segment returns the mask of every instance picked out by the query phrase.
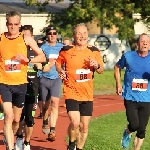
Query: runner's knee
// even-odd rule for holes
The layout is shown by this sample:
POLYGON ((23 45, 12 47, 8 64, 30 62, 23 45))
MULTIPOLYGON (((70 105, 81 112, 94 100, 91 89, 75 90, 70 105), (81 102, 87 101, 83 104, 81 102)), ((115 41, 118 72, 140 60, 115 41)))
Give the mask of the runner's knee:
POLYGON ((78 121, 75 121, 71 122, 71 128, 74 130, 78 128, 80 124, 80 122, 78 121))
POLYGON ((12 114, 6 114, 4 119, 6 123, 7 122, 13 122, 14 118, 14 115, 12 114))
POLYGON ((139 129, 139 124, 134 122, 134 123, 128 125, 128 128, 130 132, 134 132, 137 131, 138 127, 139 129))
POLYGON ((84 133, 88 132, 88 126, 89 125, 80 123, 80 130, 84 132, 84 133))

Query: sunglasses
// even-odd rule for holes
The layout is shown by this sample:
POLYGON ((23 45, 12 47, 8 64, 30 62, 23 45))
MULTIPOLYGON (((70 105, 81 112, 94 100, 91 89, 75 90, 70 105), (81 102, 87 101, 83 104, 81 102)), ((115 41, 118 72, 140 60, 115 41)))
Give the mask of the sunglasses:
POLYGON ((57 35, 57 32, 48 32, 47 35, 57 35))

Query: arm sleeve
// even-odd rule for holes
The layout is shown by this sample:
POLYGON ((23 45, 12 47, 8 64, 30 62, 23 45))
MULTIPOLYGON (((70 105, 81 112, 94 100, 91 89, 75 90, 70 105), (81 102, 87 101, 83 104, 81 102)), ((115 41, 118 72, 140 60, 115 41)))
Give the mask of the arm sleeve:
POLYGON ((124 53, 121 58, 120 60, 119 58, 119 61, 117 63, 120 69, 124 69, 122 68, 126 67, 126 59, 124 53))

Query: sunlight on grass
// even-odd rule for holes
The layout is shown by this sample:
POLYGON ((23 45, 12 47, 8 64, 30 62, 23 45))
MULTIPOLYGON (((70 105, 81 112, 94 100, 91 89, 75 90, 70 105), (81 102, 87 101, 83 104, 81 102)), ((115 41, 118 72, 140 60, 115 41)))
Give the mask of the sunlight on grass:
MULTIPOLYGON (((105 91, 110 90, 114 91, 115 89, 116 84, 115 86, 114 71, 112 70, 105 70, 103 74, 99 74, 95 73, 94 76, 94 91, 105 91)), ((123 82, 123 79, 124 71, 121 72, 121 78, 123 82)))
MULTIPOLYGON (((89 128, 89 133, 87 141, 83 150, 122 150, 121 144, 121 140, 124 128, 125 128, 127 123, 126 118, 124 110, 123 112, 119 112, 111 114, 101 116, 97 118, 91 120, 89 128)), ((150 125, 149 123, 147 131, 148 133, 141 149, 142 150, 149 150, 150 148, 150 141, 149 143, 150 136, 149 131, 150 133, 150 125)), ((134 133, 131 140, 130 147, 128 150, 133 150, 133 141, 135 134, 136 133, 134 133)))

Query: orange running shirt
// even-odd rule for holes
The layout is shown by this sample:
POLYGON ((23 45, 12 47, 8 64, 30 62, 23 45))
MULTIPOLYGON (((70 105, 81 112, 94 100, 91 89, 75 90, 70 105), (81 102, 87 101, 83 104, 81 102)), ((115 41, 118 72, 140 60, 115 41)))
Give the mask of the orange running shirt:
POLYGON ((23 34, 21 33, 18 37, 14 39, 10 39, 6 38, 6 34, 8 33, 5 33, 1 35, 0 46, 0 83, 3 83, 9 85, 17 85, 27 83, 27 63, 26 63, 22 61, 15 60, 17 54, 22 54, 27 57, 27 50, 26 45, 24 41, 23 34))
POLYGON ((90 67, 90 63, 89 59, 95 59, 101 65, 99 66, 103 66, 103 63, 102 58, 98 49, 94 46, 88 46, 86 49, 82 50, 75 50, 77 49, 73 46, 64 46, 60 52, 57 62, 62 65, 65 63, 65 65, 67 73, 67 80, 64 80, 64 88, 63 90, 65 99, 73 99, 79 101, 93 101, 93 85, 94 69, 91 65, 90 67))

